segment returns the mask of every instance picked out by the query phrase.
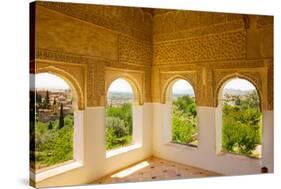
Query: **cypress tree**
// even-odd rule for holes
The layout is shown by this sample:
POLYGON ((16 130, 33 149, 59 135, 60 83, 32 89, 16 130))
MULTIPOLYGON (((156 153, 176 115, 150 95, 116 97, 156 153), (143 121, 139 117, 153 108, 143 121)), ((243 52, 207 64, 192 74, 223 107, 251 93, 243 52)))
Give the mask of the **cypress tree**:
POLYGON ((48 109, 49 109, 50 105, 49 93, 48 89, 46 92, 45 103, 45 108, 48 109))
POLYGON ((38 92, 36 89, 36 106, 37 108, 41 108, 42 104, 42 97, 38 92))
POLYGON ((38 95, 38 102, 40 109, 42 106, 42 97, 39 93, 38 95))
POLYGON ((59 129, 63 128, 64 126, 64 119, 63 108, 63 104, 61 103, 60 111, 59 122, 59 129))
POLYGON ((53 106, 52 104, 53 110, 53 112, 56 113, 56 99, 54 97, 53 106))
POLYGON ((51 121, 50 120, 48 127, 49 130, 52 130, 53 129, 53 125, 51 121))

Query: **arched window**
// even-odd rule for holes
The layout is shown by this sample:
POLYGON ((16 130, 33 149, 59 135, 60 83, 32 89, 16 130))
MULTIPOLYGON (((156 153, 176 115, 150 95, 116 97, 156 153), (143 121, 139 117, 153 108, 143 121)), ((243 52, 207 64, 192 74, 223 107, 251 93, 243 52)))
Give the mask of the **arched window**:
POLYGON ((262 135, 262 114, 260 108, 260 100, 259 95, 254 85, 248 81, 244 79, 235 78, 228 81, 224 84, 220 92, 220 96, 219 103, 221 114, 221 152, 228 152, 245 155, 253 157, 260 158, 261 157, 262 135))
POLYGON ((134 142, 133 137, 133 102, 134 97, 133 90, 130 84, 126 80, 122 79, 117 79, 113 81, 108 89, 107 95, 106 118, 106 150, 109 150, 130 145, 134 142))
POLYGON ((195 94, 193 88, 186 80, 180 79, 176 80, 172 86, 172 131, 171 129, 172 135, 172 142, 182 144, 194 146, 198 146, 198 134, 197 119, 197 115, 195 99, 195 94))
POLYGON ((47 73, 40 73, 35 75, 35 89, 36 93, 35 102, 35 128, 31 128, 31 132, 30 136, 34 138, 35 144, 31 146, 31 167, 37 170, 44 168, 44 169, 54 165, 60 164, 67 161, 75 159, 74 152, 74 124, 75 93, 65 81, 59 77, 55 75, 47 73))

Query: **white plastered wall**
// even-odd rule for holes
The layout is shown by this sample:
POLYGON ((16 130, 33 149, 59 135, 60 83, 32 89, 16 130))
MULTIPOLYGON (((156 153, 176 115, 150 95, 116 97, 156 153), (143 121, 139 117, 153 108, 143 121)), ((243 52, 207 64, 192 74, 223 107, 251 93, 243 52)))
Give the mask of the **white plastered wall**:
POLYGON ((255 174, 260 172, 262 166, 266 166, 269 170, 269 172, 273 172, 273 111, 263 111, 263 137, 262 160, 231 154, 217 154, 218 130, 217 125, 219 113, 218 108, 208 107, 197 107, 199 134, 199 143, 197 148, 176 144, 169 143, 170 134, 167 128, 171 121, 171 104, 151 103, 146 103, 142 106, 135 106, 133 111, 136 116, 134 118, 135 127, 142 130, 143 136, 138 135, 134 136, 138 141, 142 141, 142 145, 130 151, 106 158, 105 141, 105 112, 104 107, 92 107, 78 113, 77 119, 81 120, 83 115, 83 150, 79 150, 80 154, 79 157, 83 159, 83 165, 80 167, 43 180, 37 183, 37 187, 72 185, 86 184, 125 167, 142 160, 152 155, 165 159, 189 165, 216 172, 221 174, 228 175, 255 174))
POLYGON ((164 104, 154 103, 153 108, 153 155, 158 157, 193 166, 212 171, 225 175, 255 174, 261 172, 261 167, 265 166, 269 168, 269 172, 273 172, 273 119, 272 112, 263 112, 263 142, 262 159, 255 159, 244 156, 231 154, 217 154, 217 144, 219 135, 217 135, 219 129, 217 127, 217 116, 219 116, 217 108, 211 107, 197 107, 197 111, 199 132, 199 143, 197 148, 176 144, 167 143, 167 133, 170 129, 164 128, 169 124, 168 120, 171 119, 171 103, 164 104))
POLYGON ((137 141, 142 141, 141 146, 124 153, 122 153, 106 158, 105 141, 105 111, 104 107, 88 107, 83 112, 84 119, 83 124, 83 156, 83 164, 82 166, 66 172, 61 173, 43 180, 37 183, 35 187, 61 186, 70 185, 77 185, 89 183, 93 181, 132 164, 142 160, 152 155, 152 121, 153 105, 149 103, 146 103, 141 106, 135 106, 133 111, 135 115, 134 121, 139 123, 133 127, 141 127, 140 130, 143 133, 142 138, 136 135, 137 141))
POLYGON ((274 158, 273 160, 274 154, 274 127, 273 118, 274 120, 273 114, 274 116, 273 111, 263 111, 263 115, 262 120, 263 124, 263 128, 262 133, 263 131, 262 144, 263 145, 262 152, 262 165, 263 167, 267 167, 269 172, 273 172, 274 170, 274 158))

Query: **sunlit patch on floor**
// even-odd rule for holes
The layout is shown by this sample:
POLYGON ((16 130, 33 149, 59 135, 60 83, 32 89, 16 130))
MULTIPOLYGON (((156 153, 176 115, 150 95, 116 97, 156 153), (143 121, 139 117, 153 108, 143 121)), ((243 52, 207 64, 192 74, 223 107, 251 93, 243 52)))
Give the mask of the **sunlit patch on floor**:
POLYGON ((219 174, 212 172, 193 167, 186 165, 173 162, 166 160, 160 159, 155 157, 151 157, 141 162, 128 167, 122 170, 109 175, 97 180, 92 183, 99 184, 117 183, 126 182, 131 182, 148 181, 161 180, 182 179, 195 178, 215 176, 219 176, 219 174))
POLYGON ((138 164, 126 169, 119 172, 115 174, 110 176, 112 178, 122 178, 130 175, 137 171, 142 169, 150 165, 149 164, 147 161, 143 161, 145 162, 142 162, 138 164))

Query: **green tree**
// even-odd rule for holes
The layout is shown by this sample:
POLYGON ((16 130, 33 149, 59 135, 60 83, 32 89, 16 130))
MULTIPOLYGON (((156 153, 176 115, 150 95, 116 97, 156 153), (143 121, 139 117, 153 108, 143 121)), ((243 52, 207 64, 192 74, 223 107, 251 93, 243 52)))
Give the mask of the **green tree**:
POLYGON ((234 97, 235 101, 235 105, 238 106, 242 105, 241 104, 241 100, 240 95, 235 95, 234 97))
POLYGON ((63 108, 63 104, 61 103, 60 109, 59 122, 59 129, 63 128, 64 126, 64 117, 63 108))
POLYGON ((173 103, 176 107, 178 107, 179 110, 186 114, 190 113, 189 112, 189 110, 188 106, 196 103, 194 101, 189 95, 183 95, 185 96, 178 97, 176 101, 175 99, 173 103))
POLYGON ((253 91, 253 92, 249 94, 247 98, 249 103, 249 107, 256 109, 260 111, 260 103, 259 96, 256 90, 253 91))
POLYGON ((241 106, 240 108, 244 110, 250 108, 255 109, 259 111, 260 111, 260 103, 258 94, 256 90, 253 90, 253 91, 244 97, 247 97, 242 100, 241 101, 241 106))

